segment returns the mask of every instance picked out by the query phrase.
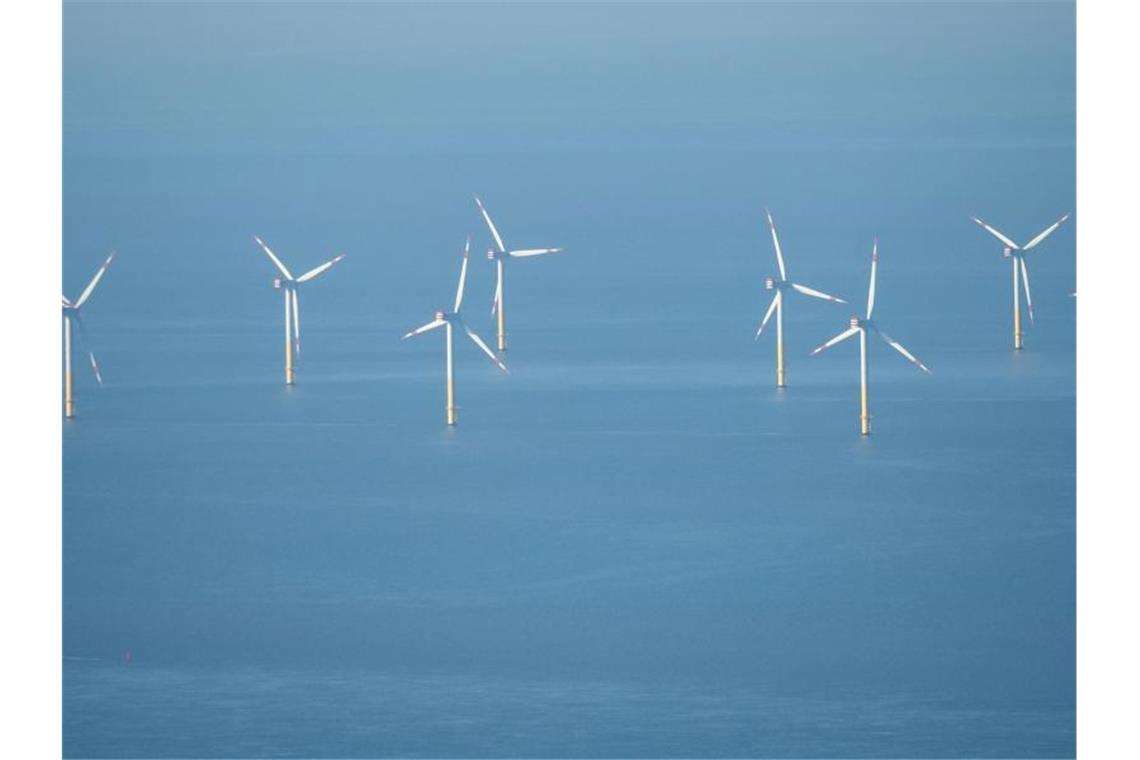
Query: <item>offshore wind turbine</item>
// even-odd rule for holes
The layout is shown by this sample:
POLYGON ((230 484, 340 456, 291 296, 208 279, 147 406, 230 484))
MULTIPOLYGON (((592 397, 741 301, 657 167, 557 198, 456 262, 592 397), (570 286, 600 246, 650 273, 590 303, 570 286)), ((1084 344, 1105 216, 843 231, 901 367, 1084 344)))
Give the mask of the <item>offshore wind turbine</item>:
POLYGON ((294 354, 300 355, 300 328, 298 286, 319 276, 344 258, 343 253, 295 278, 289 270, 259 236, 253 236, 256 242, 269 257, 282 276, 273 279, 273 288, 284 290, 285 314, 285 381, 287 385, 295 384, 294 354))
POLYGON ((90 364, 97 382, 102 386, 102 377, 94 354, 90 347, 79 311, 89 299, 111 263, 115 254, 111 253, 97 271, 86 287, 74 302, 69 300, 66 296, 62 296, 62 310, 64 321, 65 387, 65 418, 74 418, 73 376, 72 369, 72 325, 74 324, 87 348, 90 364))
POLYGON ((560 252, 563 248, 544 248, 508 250, 490 216, 478 195, 475 195, 475 200, 484 219, 491 232, 496 247, 488 250, 488 258, 496 263, 496 287, 491 312, 497 319, 497 345, 499 352, 507 349, 505 326, 504 289, 505 267, 507 260, 537 256, 560 252))
POLYGON ((1004 244, 1003 256, 1011 259, 1012 267, 1013 309, 1013 328, 1014 350, 1023 349, 1023 334, 1021 328, 1021 316, 1019 282, 1019 275, 1024 291, 1030 322, 1034 322, 1034 313, 1031 297, 1028 272, 1024 254, 1034 248, 1050 235, 1064 222, 1069 218, 1071 212, 1065 214, 1020 247, 1011 239, 998 230, 977 217, 970 218, 1004 244))
POLYGON ((508 371, 506 366, 474 331, 464 323, 460 315, 464 294, 470 244, 469 236, 465 245, 457 290, 452 311, 447 311, 442 309, 437 311, 432 321, 403 335, 401 339, 406 339, 441 327, 445 327, 446 375, 446 414, 447 424, 453 427, 456 423, 456 414, 453 361, 453 330, 457 328, 464 330, 468 337, 504 372, 508 371))
POLYGON ((930 375, 929 369, 897 341, 886 334, 872 320, 875 301, 878 254, 876 237, 873 247, 866 314, 863 318, 853 314, 848 329, 832 338, 812 351, 812 356, 857 334, 860 340, 860 427, 862 435, 870 435, 870 418, 868 394, 867 349, 866 341, 867 330, 871 330, 921 370, 930 375))
POLYGON ((781 388, 785 387, 785 377, 783 341, 783 303, 784 293, 790 289, 807 296, 837 303, 847 303, 842 299, 788 280, 783 256, 776 228, 769 210, 765 209, 777 260, 779 273, 778 278, 770 276, 765 279, 765 288, 776 292, 760 324, 755 337, 758 340, 774 311, 776 315, 776 354, 777 358, 776 387, 781 388))

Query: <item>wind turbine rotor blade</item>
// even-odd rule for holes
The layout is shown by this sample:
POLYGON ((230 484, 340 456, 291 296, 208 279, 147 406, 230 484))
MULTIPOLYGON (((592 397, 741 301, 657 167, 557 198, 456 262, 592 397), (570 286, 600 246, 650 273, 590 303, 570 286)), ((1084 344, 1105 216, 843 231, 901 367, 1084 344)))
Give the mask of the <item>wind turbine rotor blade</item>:
POLYGON ((446 321, 442 319, 435 319, 433 321, 414 329, 403 335, 401 339, 406 339, 429 331, 441 327, 446 324, 446 321))
POLYGON ((468 258, 470 238, 468 237, 466 242, 460 274, 453 311, 455 313, 459 313, 463 301, 468 264, 469 258, 468 258))
POLYGON ((506 248, 504 243, 488 212, 477 195, 475 195, 475 200, 491 232, 498 249, 502 253, 506 253, 506 248))
POLYGON ((786 270, 781 248, 778 237, 777 231, 771 214, 769 210, 765 209, 767 220, 769 224, 778 264, 781 280, 786 280, 786 270))
POLYGON ((291 293, 292 304, 293 330, 293 339, 295 351, 299 356, 301 347, 299 328, 299 297, 296 289, 293 289, 291 293))
POLYGON ((291 281, 294 279, 288 269, 274 253, 258 236, 253 236, 257 243, 269 257, 277 268, 283 274, 285 278, 291 281))
POLYGON ((782 297, 782 292, 778 291, 772 300, 765 314, 760 323, 754 339, 758 340, 763 330, 778 306, 782 297))
POLYGON ((1034 312, 1030 289, 1027 267, 1024 257, 1020 257, 1020 267, 1022 275, 1022 282, 1026 298, 1028 312, 1031 322, 1034 322, 1034 312))
POLYGON ((466 333, 469 337, 499 368, 505 372, 509 372, 506 366, 495 354, 488 346, 471 328, 464 324, 463 326, 466 333))
POLYGON ((892 338, 884 332, 876 327, 873 327, 874 331, 889 345, 901 354, 920 369, 928 374, 932 374, 930 370, 918 359, 897 341, 892 338))
POLYGON ((866 315, 866 319, 871 319, 874 307, 875 301, 878 256, 877 247, 877 239, 876 237, 873 246, 871 269, 868 296, 866 315))
POLYGON ((1019 246, 1008 237, 993 227, 977 217, 972 217, 970 218, 1010 248, 1014 250, 1019 250, 1019 246))
POLYGON ((104 275, 116 254, 112 253, 107 258, 84 290, 74 304, 75 309, 80 308, 89 298, 104 275))
POLYGON ((103 382, 102 376, 94 354, 91 348, 91 343, 87 335, 84 324, 78 313, 74 313, 74 321, 78 330, 79 336, 87 351, 92 370, 99 385, 102 386, 103 382))
POLYGON ((805 295, 837 303, 846 303, 845 300, 799 284, 791 283, 791 287, 797 291, 805 295))
POLYGON ((1065 214, 1059 219, 1041 232, 1031 240, 1025 244, 1022 250, 1029 250, 1035 247, 1064 223, 1068 219, 1072 212, 1065 214))
POLYGON ((88 350, 89 359, 93 372, 98 384, 102 387, 103 381, 100 370, 93 352, 88 350))
POLYGON ((524 249, 507 252, 509 256, 516 258, 537 256, 561 252, 563 248, 544 248, 540 249, 524 249))
POLYGON ((813 350, 810 355, 815 355, 845 340, 858 333, 860 328, 856 327, 851 327, 843 332, 835 336, 823 344, 813 350))
POLYGON ((491 316, 494 317, 497 313, 502 296, 502 279, 497 272, 496 285, 491 311, 491 316))
POLYGON ((302 283, 313 279, 329 269, 344 258, 344 253, 332 259, 309 271, 297 278, 297 282, 302 283))

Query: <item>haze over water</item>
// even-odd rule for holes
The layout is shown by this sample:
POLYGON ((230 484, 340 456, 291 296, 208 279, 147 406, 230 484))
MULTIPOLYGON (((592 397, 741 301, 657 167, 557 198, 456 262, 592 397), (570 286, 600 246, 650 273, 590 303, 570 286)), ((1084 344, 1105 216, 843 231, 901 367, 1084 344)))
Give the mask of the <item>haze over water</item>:
POLYGON ((69 757, 745 757, 1067 757, 1075 748, 1075 215, 1028 258, 1036 317, 1020 355, 1010 351, 1010 271, 997 243, 968 219, 975 213, 1022 242, 1075 206, 1074 7, 1070 4, 851 4, 683 6, 107 5, 65 4, 64 293, 76 296, 112 247, 119 255, 83 315, 107 384, 100 390, 77 352, 77 419, 64 424, 64 752, 69 757), (492 341, 490 239, 470 195, 480 193, 510 247, 565 246, 566 252, 509 266, 507 376, 464 340, 456 344, 459 427, 444 426, 443 335, 398 339, 452 302, 465 235, 474 239, 464 318, 492 341), (876 321, 934 370, 927 378, 880 341, 869 343, 873 437, 859 438, 857 342, 807 356, 864 308, 872 238, 881 239, 876 321), (762 212, 773 209, 791 279, 849 299, 847 307, 789 296, 784 314, 789 388, 776 391, 774 334, 752 340, 776 265, 762 212), (347 259, 301 291, 301 351, 296 387, 283 387, 283 307, 257 233, 298 273, 343 252, 347 259))

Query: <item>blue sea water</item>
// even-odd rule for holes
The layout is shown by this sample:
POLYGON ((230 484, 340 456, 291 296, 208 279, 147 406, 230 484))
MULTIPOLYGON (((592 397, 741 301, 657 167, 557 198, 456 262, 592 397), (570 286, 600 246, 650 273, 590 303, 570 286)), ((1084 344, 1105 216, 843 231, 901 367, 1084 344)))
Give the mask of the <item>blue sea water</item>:
POLYGON ((119 254, 84 315, 107 385, 98 389, 77 358, 77 419, 63 423, 63 738, 66 757, 1068 757, 1075 743, 1075 218, 1029 259, 1036 317, 1021 353, 1010 351, 1010 271, 998 244, 968 219, 976 213, 1022 241, 1074 207, 1073 6, 1066 4, 619 6, 67 5, 65 10, 64 289, 75 296, 112 246, 119 254), (564 245, 564 254, 514 263, 508 274, 508 376, 462 338, 456 345, 459 426, 444 426, 442 335, 398 339, 452 300, 465 235, 475 240, 464 316, 489 341, 493 271, 472 193, 479 191, 511 246, 564 245), (850 341, 809 359, 810 349, 842 330, 864 301, 873 236, 881 251, 876 320, 934 370, 925 377, 880 341, 869 345, 873 436, 858 436, 858 347, 850 341), (790 297, 785 313, 789 387, 774 389, 774 335, 752 340, 776 266, 762 213, 773 209, 792 280, 848 298, 848 307, 790 297), (298 272, 343 252, 346 259, 302 291, 302 349, 296 387, 283 386, 283 307, 258 233, 298 272))

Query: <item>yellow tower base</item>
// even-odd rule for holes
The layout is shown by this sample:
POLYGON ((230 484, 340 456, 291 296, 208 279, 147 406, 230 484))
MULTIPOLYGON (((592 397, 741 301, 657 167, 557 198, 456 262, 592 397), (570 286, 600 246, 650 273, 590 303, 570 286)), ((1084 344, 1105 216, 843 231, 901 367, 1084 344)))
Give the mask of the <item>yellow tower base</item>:
POLYGON ((293 364, 293 356, 291 339, 287 338, 285 350, 285 384, 290 385, 295 384, 295 372, 293 364))

